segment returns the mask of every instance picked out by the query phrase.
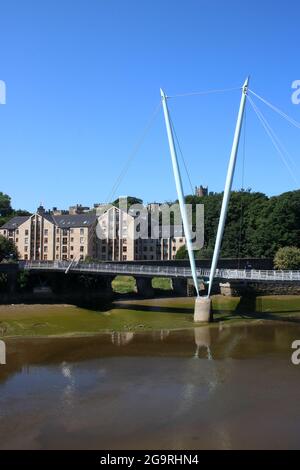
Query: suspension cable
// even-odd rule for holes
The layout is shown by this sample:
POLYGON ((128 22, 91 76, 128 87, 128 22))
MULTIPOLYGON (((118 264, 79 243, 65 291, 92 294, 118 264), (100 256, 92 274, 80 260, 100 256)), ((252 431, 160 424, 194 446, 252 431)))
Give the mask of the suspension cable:
POLYGON ((123 167, 115 181, 110 192, 105 199, 107 204, 111 201, 124 178, 128 170, 131 163, 137 154, 141 147, 149 131, 152 126, 157 115, 161 105, 161 100, 155 108, 150 118, 143 129, 136 143, 128 157, 123 167))
POLYGON ((173 95, 167 96, 167 99, 181 97, 193 96, 200 95, 205 95, 209 94, 226 92, 231 91, 241 90, 243 88, 239 87, 233 87, 235 88, 216 89, 209 90, 205 91, 193 92, 186 93, 173 95))
POLYGON ((251 90, 249 88, 249 92, 251 93, 259 99, 265 104, 271 108, 272 110, 276 112, 285 119, 289 122, 296 127, 300 129, 300 123, 292 118, 275 106, 262 97, 257 94, 251 90))
POLYGON ((295 170, 297 166, 294 161, 292 157, 275 132, 267 121, 266 117, 262 114, 262 112, 253 101, 249 98, 249 99, 254 105, 257 111, 258 112, 268 128, 273 138, 276 142, 278 147, 281 149, 281 153, 285 155, 285 156, 289 162, 290 165, 294 167, 295 170))
POLYGON ((274 131, 269 124, 250 96, 248 94, 248 98, 251 105, 256 114, 263 126, 266 132, 270 138, 272 142, 283 162, 298 187, 300 185, 299 184, 296 177, 295 176, 286 159, 284 153, 280 147, 282 147, 282 146, 279 139, 276 135, 274 131))
POLYGON ((176 142, 181 158, 183 162, 184 166, 187 176, 191 189, 192 193, 190 194, 194 194, 194 188, 192 184, 190 174, 188 170, 187 164, 182 151, 175 128, 174 124, 172 120, 171 116, 169 116, 170 118, 171 125, 175 138, 176 142))

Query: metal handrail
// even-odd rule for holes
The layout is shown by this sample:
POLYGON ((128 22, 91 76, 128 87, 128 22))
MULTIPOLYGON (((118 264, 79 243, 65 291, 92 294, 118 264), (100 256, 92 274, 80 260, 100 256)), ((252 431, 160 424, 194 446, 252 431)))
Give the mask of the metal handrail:
MULTIPOLYGON (((68 271, 79 272, 102 273, 144 275, 162 276, 171 277, 185 277, 189 278, 192 276, 190 268, 183 267, 134 265, 111 263, 82 263, 78 262, 70 267, 68 271)), ((222 268, 216 270, 215 277, 219 279, 249 280, 258 281, 300 281, 300 271, 295 271, 289 270, 285 271, 267 270, 262 270, 230 269, 222 268)), ((28 261, 20 263, 21 269, 30 270, 38 269, 41 270, 66 270, 71 264, 67 261, 57 261, 28 261)), ((197 268, 197 276, 208 278, 210 274, 210 269, 206 268, 197 268)))

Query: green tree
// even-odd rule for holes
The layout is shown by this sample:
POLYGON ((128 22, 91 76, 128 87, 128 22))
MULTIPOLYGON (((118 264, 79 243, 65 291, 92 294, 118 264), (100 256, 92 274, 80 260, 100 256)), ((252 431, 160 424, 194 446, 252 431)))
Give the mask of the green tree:
POLYGON ((274 260, 274 264, 275 268, 284 270, 287 269, 295 270, 300 269, 300 248, 295 247, 291 246, 286 246, 288 247, 283 247, 278 250, 275 255, 274 260))
POLYGON ((13 210, 11 206, 11 199, 8 195, 3 193, 4 192, 0 192, 0 226, 4 224, 8 219, 12 217, 13 213, 13 210))
POLYGON ((0 236, 0 262, 4 259, 17 259, 18 257, 17 251, 16 247, 13 242, 12 242, 1 235, 0 236))
MULTIPOLYGON (((141 204, 143 203, 142 199, 137 198, 133 196, 127 196, 127 202, 128 210, 132 205, 137 204, 141 204)), ((121 199, 117 198, 112 204, 117 207, 119 207, 119 200, 121 199)), ((125 197, 124 198, 125 200, 125 197)))

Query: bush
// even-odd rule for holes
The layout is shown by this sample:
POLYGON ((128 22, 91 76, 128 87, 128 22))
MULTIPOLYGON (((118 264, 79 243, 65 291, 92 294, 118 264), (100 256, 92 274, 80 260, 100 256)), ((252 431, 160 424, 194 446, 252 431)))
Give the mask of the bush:
POLYGON ((18 255, 16 247, 13 242, 12 242, 4 237, 5 236, 0 235, 0 262, 4 259, 12 260, 16 260, 18 257, 18 255))
POLYGON ((300 269, 300 248, 294 247, 283 247, 278 250, 275 255, 274 260, 274 265, 276 269, 282 269, 282 270, 286 269, 295 270, 300 269))

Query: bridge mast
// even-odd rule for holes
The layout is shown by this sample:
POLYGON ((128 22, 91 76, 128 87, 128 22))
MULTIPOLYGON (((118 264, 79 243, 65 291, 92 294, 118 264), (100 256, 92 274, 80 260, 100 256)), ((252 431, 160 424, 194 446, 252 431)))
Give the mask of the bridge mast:
POLYGON ((229 163, 228 167, 226 180, 222 204, 216 239, 210 274, 208 293, 208 298, 210 297, 213 281, 215 274, 220 252, 224 230, 232 184, 236 161, 242 125, 247 94, 248 88, 249 78, 248 76, 242 88, 242 93, 236 127, 233 142, 229 163))
POLYGON ((173 169, 176 187, 180 208, 181 216, 182 218, 188 253, 192 275, 193 280, 195 288, 197 293, 197 297, 199 297, 199 291, 197 277, 194 254, 193 252, 192 245, 191 234, 186 211, 183 189, 179 166, 178 161, 174 140, 172 128, 170 122, 169 112, 167 102, 167 98, 162 88, 160 91, 161 95, 163 108, 166 127, 173 169))

